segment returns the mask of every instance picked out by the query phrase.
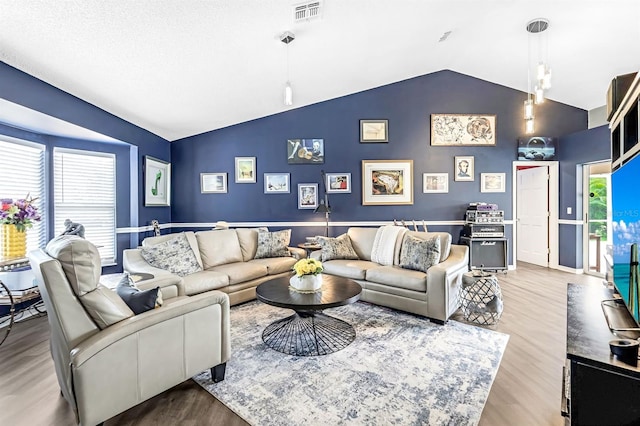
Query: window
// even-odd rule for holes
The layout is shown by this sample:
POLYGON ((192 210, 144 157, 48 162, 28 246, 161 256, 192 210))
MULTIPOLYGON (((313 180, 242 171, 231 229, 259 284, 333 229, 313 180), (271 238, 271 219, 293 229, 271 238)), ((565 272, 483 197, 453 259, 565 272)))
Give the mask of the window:
POLYGON ((90 241, 98 248, 103 264, 116 263, 116 192, 115 169, 115 155, 111 154, 58 148, 54 148, 54 211, 55 235, 59 235, 65 230, 64 221, 68 219, 83 225, 85 229, 85 238, 90 241))
POLYGON ((27 232, 27 252, 45 246, 47 241, 46 228, 45 169, 44 165, 45 147, 39 144, 19 140, 0 135, 0 198, 23 199, 28 195, 33 198, 37 198, 34 203, 43 219, 39 222, 35 222, 34 227, 27 232))

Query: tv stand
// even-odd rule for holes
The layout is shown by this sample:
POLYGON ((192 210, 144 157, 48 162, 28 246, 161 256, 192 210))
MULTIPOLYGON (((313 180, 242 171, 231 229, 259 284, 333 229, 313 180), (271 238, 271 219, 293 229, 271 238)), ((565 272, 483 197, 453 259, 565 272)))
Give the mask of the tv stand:
POLYGON ((567 417, 569 425, 595 425, 636 424, 640 423, 640 367, 624 363, 611 355, 608 341, 622 337, 634 339, 640 336, 640 331, 611 331, 610 324, 616 328, 633 328, 637 326, 624 306, 605 307, 601 304, 603 300, 613 299, 613 291, 605 286, 573 284, 569 282, 567 290, 567 358, 564 370, 562 401, 562 414, 567 417), (604 313, 606 308, 607 319, 604 313))

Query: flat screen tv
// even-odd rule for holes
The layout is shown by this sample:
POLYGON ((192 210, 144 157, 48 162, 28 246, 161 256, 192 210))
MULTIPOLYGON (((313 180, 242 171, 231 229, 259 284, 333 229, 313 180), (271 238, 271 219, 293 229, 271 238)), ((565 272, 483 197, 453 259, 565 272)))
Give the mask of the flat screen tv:
POLYGON ((638 197, 638 185, 640 178, 640 155, 636 155, 612 174, 612 207, 613 255, 613 280, 616 288, 636 322, 640 324, 639 301, 638 249, 640 242, 640 197, 638 197))
POLYGON ((555 160, 556 156, 556 138, 552 137, 536 136, 518 138, 518 160, 533 161, 544 161, 555 160))

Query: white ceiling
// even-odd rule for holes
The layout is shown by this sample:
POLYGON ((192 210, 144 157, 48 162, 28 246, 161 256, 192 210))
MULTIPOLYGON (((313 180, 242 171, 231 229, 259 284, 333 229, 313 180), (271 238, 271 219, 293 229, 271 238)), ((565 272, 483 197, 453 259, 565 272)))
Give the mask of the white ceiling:
POLYGON ((0 0, 0 60, 166 139, 174 140, 444 69, 449 69, 516 89, 527 91, 528 43, 527 22, 540 16, 549 19, 548 59, 554 73, 548 98, 588 110, 604 105, 606 89, 613 76, 640 70, 640 0, 322 0, 323 10, 320 19, 294 24, 292 8, 299 0, 0 0), (294 90, 294 106, 285 108, 282 95, 287 77, 287 47, 278 36, 287 29, 297 36, 289 46, 289 77, 294 90), (446 31, 453 31, 445 42, 437 42, 446 31))

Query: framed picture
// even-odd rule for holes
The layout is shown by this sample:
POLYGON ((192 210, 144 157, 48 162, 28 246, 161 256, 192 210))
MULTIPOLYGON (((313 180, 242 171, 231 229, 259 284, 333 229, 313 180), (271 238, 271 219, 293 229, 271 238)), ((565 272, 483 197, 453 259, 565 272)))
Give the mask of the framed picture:
POLYGON ((324 164, 324 139, 291 139, 287 141, 287 160, 288 164, 324 164))
POLYGON ((170 206, 170 197, 171 167, 170 163, 149 156, 145 156, 144 165, 145 206, 170 206))
POLYGON ((481 173, 481 192, 505 192, 506 173, 481 173))
POLYGON ((283 193, 290 193, 290 173, 264 173, 264 194, 283 193))
POLYGON ((517 159, 525 161, 550 161, 556 159, 556 138, 552 137, 536 136, 531 137, 518 138, 518 148, 517 159))
POLYGON ((362 160, 363 205, 390 205, 413 204, 413 160, 362 160))
POLYGON ((431 146, 492 146, 496 144, 496 115, 451 114, 431 114, 431 146))
POLYGON ((235 157, 235 183, 256 183, 256 157, 235 157))
POLYGON ((318 205, 318 183, 299 183, 298 186, 298 209, 315 209, 318 205))
POLYGON ((201 173, 201 193, 227 193, 227 173, 201 173))
POLYGON ((423 193, 448 193, 448 173, 423 173, 423 193))
POLYGON ((474 156, 455 156, 454 165, 454 171, 455 181, 474 181, 474 156))
POLYGON ((351 193, 351 173, 326 173, 326 189, 327 193, 351 193))
POLYGON ((378 120, 360 120, 360 143, 384 143, 388 142, 388 120, 384 119, 378 120))

